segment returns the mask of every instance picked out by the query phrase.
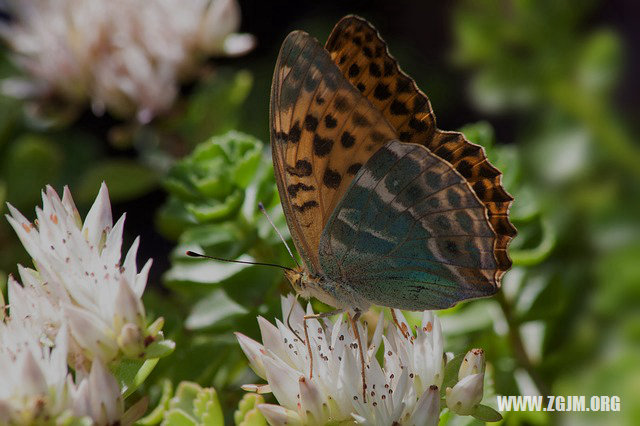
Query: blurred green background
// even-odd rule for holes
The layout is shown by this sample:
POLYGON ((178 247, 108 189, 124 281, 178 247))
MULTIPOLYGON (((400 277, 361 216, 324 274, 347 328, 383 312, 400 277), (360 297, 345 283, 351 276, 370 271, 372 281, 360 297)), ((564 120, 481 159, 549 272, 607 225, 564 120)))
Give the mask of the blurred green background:
MULTIPOLYGON (((228 419, 242 396, 239 385, 255 380, 231 332, 240 331, 256 339, 259 335, 255 315, 278 316, 280 295, 291 290, 278 271, 184 258, 185 249, 201 250, 211 255, 291 264, 280 242, 256 206, 262 200, 282 233, 287 233, 275 186, 268 144, 269 87, 280 43, 289 31, 302 28, 323 42, 340 16, 356 12, 376 25, 402 67, 429 96, 441 129, 461 129, 471 141, 484 145, 492 162, 503 171, 505 186, 515 198, 511 217, 519 232, 510 249, 514 267, 505 277, 499 297, 465 303, 442 313, 447 350, 457 353, 482 346, 492 367, 496 395, 619 395, 622 399, 620 413, 505 413, 504 424, 610 424, 631 425, 640 424, 640 149, 639 137, 640 95, 638 46, 640 33, 632 17, 637 5, 630 1, 526 1, 522 0, 441 2, 398 0, 394 1, 272 2, 242 1, 242 31, 255 35, 258 47, 244 57, 207 59, 197 77, 184 83, 172 108, 144 125, 126 117, 96 116, 83 104, 72 118, 51 126, 33 118, 18 99, 0 96, 0 201, 8 201, 24 212, 31 212, 45 184, 69 185, 81 210, 86 211, 102 180, 107 181, 116 217, 126 211, 128 241, 141 234, 139 261, 151 257, 155 260, 144 304, 152 317, 165 316, 167 337, 178 343, 174 356, 161 361, 141 393, 152 393, 152 403, 161 396, 160 378, 195 381, 216 388, 228 419)), ((19 263, 30 263, 6 221, 0 224, 0 268, 3 284, 19 263)), ((0 74, 3 78, 20 74, 6 45, 0 56, 0 74)))

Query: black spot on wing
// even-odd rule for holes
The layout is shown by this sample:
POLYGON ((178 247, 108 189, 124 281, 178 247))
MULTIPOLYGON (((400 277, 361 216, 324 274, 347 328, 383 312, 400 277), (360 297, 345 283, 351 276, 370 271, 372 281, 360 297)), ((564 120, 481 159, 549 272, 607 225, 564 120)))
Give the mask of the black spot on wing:
POLYGON ((313 146, 314 154, 320 157, 327 156, 332 149, 333 145, 333 140, 329 138, 323 138, 319 135, 315 133, 313 141, 313 146))
POLYGON ((341 137, 341 143, 343 147, 348 148, 352 147, 355 143, 355 137, 348 132, 349 131, 344 131, 341 137))
POLYGON ((404 102, 402 102, 396 99, 397 100, 393 100, 390 106, 390 112, 394 115, 406 115, 410 112, 404 102))
POLYGON ((360 68, 357 64, 353 63, 349 68, 348 73, 349 77, 353 77, 357 76, 360 72, 360 68))
POLYGON ((318 203, 314 200, 313 200, 305 202, 301 205, 293 204, 294 203, 291 204, 294 209, 300 212, 303 212, 311 208, 318 207, 318 203))
POLYGON ((381 100, 386 100, 392 95, 389 89, 389 85, 384 83, 378 83, 375 88, 373 94, 376 99, 381 100))
POLYGON ((301 135, 301 129, 299 121, 296 121, 290 131, 287 140, 288 142, 297 143, 300 141, 301 135))
POLYGON ((379 143, 383 142, 385 139, 385 135, 382 133, 378 131, 375 130, 370 133, 370 137, 374 142, 379 143))
POLYGON ((409 132, 400 132, 399 137, 400 141, 405 142, 409 142, 411 139, 412 134, 409 132))
POLYGON ((347 168, 347 173, 351 175, 355 175, 359 170, 362 166, 362 164, 360 163, 355 163, 351 165, 350 165, 348 169, 347 168))
POLYGON ((346 97, 341 95, 337 95, 334 102, 334 106, 338 112, 344 112, 348 111, 351 107, 349 102, 347 98, 346 97))
POLYGON ((384 76, 387 77, 392 75, 394 70, 393 63, 389 61, 385 61, 384 64, 384 76))
POLYGON ((325 126, 328 128, 335 128, 337 125, 337 121, 331 114, 327 114, 324 119, 325 126))
POLYGON ((314 191, 315 187, 312 185, 307 185, 303 183, 298 183, 296 184, 292 184, 287 187, 287 190, 289 194, 292 198, 296 197, 299 191, 314 191))
POLYGON ((415 118, 416 117, 411 117, 408 124, 413 129, 420 132, 425 131, 426 131, 428 127, 427 124, 422 121, 415 118))
POLYGON ((339 187, 342 179, 341 175, 337 172, 328 168, 327 168, 324 173, 323 178, 323 182, 327 187, 332 188, 334 189, 339 187))
POLYGON ((315 131, 318 125, 318 119, 309 113, 305 118, 304 123, 305 129, 311 131, 311 132, 315 131))
POLYGON ((300 177, 304 177, 312 175, 312 164, 305 160, 297 160, 295 167, 287 166, 286 170, 289 174, 294 175, 300 177))
POLYGON ((410 78, 406 76, 400 74, 397 78, 396 85, 396 89, 398 93, 411 93, 412 91, 412 83, 410 78))
POLYGON ((369 66, 369 73, 374 77, 380 77, 382 76, 382 72, 379 66, 379 65, 374 62, 371 62, 369 66))
POLYGON ((370 126, 371 124, 365 115, 362 114, 357 111, 354 111, 352 115, 352 121, 355 126, 362 127, 370 126))

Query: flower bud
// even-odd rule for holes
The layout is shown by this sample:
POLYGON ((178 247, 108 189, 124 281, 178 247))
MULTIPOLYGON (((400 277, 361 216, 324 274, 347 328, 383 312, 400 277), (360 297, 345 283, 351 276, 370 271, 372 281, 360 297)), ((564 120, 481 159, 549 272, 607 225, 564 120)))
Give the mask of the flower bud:
POLYGON ((446 403, 448 408, 453 412, 460 415, 470 415, 473 411, 476 405, 479 404, 483 396, 483 391, 484 374, 472 374, 467 376, 462 379, 452 388, 446 388, 446 403))
POLYGON ((485 366, 485 358, 483 349, 472 349, 466 354, 462 363, 460 367, 458 376, 458 380, 462 380, 463 378, 473 374, 484 374, 485 366))
POLYGON ((123 326, 117 339, 118 344, 125 355, 134 358, 140 356, 144 351, 144 346, 142 340, 142 331, 136 324, 128 323, 123 326))

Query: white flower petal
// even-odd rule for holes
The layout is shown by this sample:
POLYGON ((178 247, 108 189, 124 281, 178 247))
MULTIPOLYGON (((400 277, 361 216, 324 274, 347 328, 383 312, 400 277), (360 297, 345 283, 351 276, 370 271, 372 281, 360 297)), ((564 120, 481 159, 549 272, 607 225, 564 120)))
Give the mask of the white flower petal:
POLYGON ((78 228, 81 228, 82 222, 80 215, 76 206, 73 200, 69 187, 65 185, 63 193, 62 203, 66 211, 69 218, 72 218, 78 228))
POLYGON ((273 352, 280 359, 288 361, 289 358, 284 345, 284 341, 278 328, 259 315, 258 322, 264 344, 266 349, 273 352))
POLYGON ((140 238, 138 235, 130 247, 125 257, 125 259, 122 265, 123 273, 127 279, 128 282, 135 282, 135 278, 137 274, 136 258, 140 242, 140 238))
POLYGON ((106 238, 106 241, 102 249, 101 256, 102 262, 108 266, 115 265, 120 263, 122 244, 122 236, 126 214, 123 214, 109 232, 106 238))
POLYGON ((152 259, 149 259, 145 264, 140 272, 135 278, 135 282, 132 287, 135 293, 138 297, 142 297, 147 282, 150 269, 152 265, 152 259))
POLYGON ((296 408, 298 401, 298 380, 302 375, 294 370, 282 361, 275 357, 269 356, 263 358, 267 380, 271 387, 274 395, 280 404, 289 408, 296 408))
POLYGON ((303 425, 302 419, 300 417, 297 412, 285 408, 277 405, 269 404, 259 404, 258 408, 271 426, 294 426, 303 425))
POLYGON ((127 323, 131 323, 139 325, 143 325, 145 315, 144 311, 144 307, 141 301, 133 291, 122 275, 118 283, 115 303, 118 308, 113 319, 116 323, 116 329, 127 323), (122 321, 122 324, 117 324, 117 321, 122 321))
POLYGON ((480 374, 484 373, 485 369, 485 357, 483 349, 471 349, 465 356, 459 370, 458 379, 460 380, 469 375, 474 374, 480 374))
POLYGON ((305 422, 312 424, 320 424, 325 423, 326 417, 322 407, 323 403, 323 397, 316 385, 312 380, 308 380, 303 376, 298 379, 299 385, 299 390, 301 409, 305 416, 309 417, 305 422))
POLYGON ((432 385, 423 393, 418 401, 409 421, 408 424, 418 426, 437 426, 439 421, 440 405, 440 395, 438 387, 434 385, 432 385))
POLYGON ((43 394, 47 393, 47 383, 44 375, 38 363, 31 352, 32 351, 26 350, 19 356, 20 360, 19 367, 20 371, 19 375, 21 378, 21 385, 19 391, 22 395, 27 396, 43 394))
POLYGON ((260 394, 272 393, 271 389, 270 385, 266 384, 246 384, 241 386, 242 389, 249 392, 254 392, 260 394))
POLYGON ((244 33, 246 34, 231 34, 224 39, 222 51, 228 56, 237 56, 242 55, 250 51, 255 47, 256 43, 256 39, 253 35, 244 33))
POLYGON ((107 188, 104 182, 83 226, 69 189, 65 187, 62 200, 50 185, 42 193, 42 208, 36 207, 36 223, 30 222, 11 205, 7 218, 32 257, 36 270, 18 267, 24 290, 12 282, 10 291, 14 293, 15 315, 29 318, 41 326, 43 339, 53 339, 61 323, 63 308, 69 317, 69 326, 74 340, 69 345, 69 360, 75 360, 81 369, 88 369, 90 360, 97 357, 109 362, 117 355, 120 344, 125 355, 139 357, 140 347, 145 338, 145 313, 141 298, 148 276, 151 264, 149 260, 138 275, 135 265, 135 256, 139 243, 137 239, 125 260, 128 271, 120 267, 124 215, 111 230, 112 220, 107 188))
POLYGON ((89 211, 85 219, 82 231, 83 234, 87 240, 92 246, 97 248, 105 232, 109 232, 113 224, 112 220, 111 207, 107 187, 104 181, 101 186, 97 197, 89 211))
POLYGON ((235 334, 241 348, 249 360, 251 366, 255 373, 261 378, 266 379, 266 373, 262 357, 266 352, 263 346, 254 340, 237 331, 235 334))
POLYGON ((473 374, 463 378, 452 388, 446 388, 446 403, 448 408, 453 412, 460 415, 468 415, 472 413, 475 406, 482 400, 483 394, 483 390, 484 374, 473 374))
POLYGON ((93 361, 88 380, 89 386, 91 413, 91 417, 99 424, 115 424, 120 418, 124 412, 124 403, 120 394, 120 390, 116 380, 103 365, 101 361, 93 361))
POLYGON ((90 353, 100 357, 106 362, 110 361, 114 358, 118 351, 116 336, 111 335, 109 325, 104 322, 101 318, 87 310, 76 307, 72 305, 66 305, 64 308, 69 324, 71 332, 75 340, 84 348, 88 349, 90 353))
MULTIPOLYGON (((384 318, 380 316, 369 347, 362 348, 365 353, 365 388, 362 381, 360 353, 351 325, 340 316, 334 323, 329 319, 307 321, 309 345, 313 359, 313 377, 309 377, 309 350, 305 342, 299 340, 288 327, 278 320, 276 328, 263 318, 258 318, 265 347, 241 335, 237 337, 252 366, 262 360, 268 385, 281 406, 269 406, 270 424, 283 424, 289 421, 310 424, 324 424, 328 422, 354 422, 373 425, 394 424, 438 424, 440 399, 438 387, 427 382, 441 381, 444 361, 443 344, 439 321, 433 313, 424 313, 422 329, 409 330, 405 317, 398 311, 398 319, 410 336, 406 335, 392 323, 384 330, 384 318), (374 354, 381 341, 384 345, 384 366, 380 365, 374 354)), ((291 295, 282 299, 284 318, 292 311, 291 326, 302 332, 304 311, 291 295)), ((365 344, 368 332, 362 324, 358 324, 360 336, 365 344)), ((246 389, 257 391, 261 385, 247 385, 246 389)), ((306 314, 313 315, 313 311, 308 304, 306 314)))
POLYGON ((384 314, 382 310, 378 317, 376 328, 372 337, 367 356, 370 360, 376 353, 378 348, 379 348, 382 341, 382 336, 384 328, 384 314))

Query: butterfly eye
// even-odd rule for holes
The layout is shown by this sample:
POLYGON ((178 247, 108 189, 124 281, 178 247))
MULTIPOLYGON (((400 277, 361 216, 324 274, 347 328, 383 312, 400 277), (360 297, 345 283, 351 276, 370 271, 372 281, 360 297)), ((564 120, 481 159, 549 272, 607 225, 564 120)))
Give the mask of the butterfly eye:
POLYGON ((297 293, 301 292, 305 287, 305 285, 303 282, 303 276, 298 271, 292 270, 290 271, 285 271, 285 275, 288 280, 291 284, 294 289, 297 293))

